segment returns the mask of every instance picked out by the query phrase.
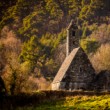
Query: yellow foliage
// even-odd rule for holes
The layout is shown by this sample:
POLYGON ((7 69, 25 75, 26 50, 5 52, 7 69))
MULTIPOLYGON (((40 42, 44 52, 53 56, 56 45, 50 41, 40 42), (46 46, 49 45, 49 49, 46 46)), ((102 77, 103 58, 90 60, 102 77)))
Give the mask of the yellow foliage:
POLYGON ((106 70, 110 70, 110 44, 106 44, 104 45, 105 44, 101 45, 101 46, 98 50, 93 56, 91 59, 91 60, 93 64, 93 65, 97 71, 106 70))

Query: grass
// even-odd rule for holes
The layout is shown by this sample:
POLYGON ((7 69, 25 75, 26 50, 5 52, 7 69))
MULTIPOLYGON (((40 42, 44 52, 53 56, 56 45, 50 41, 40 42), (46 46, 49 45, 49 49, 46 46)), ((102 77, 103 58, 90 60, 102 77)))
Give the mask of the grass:
POLYGON ((68 97, 55 100, 53 100, 45 101, 45 102, 40 104, 40 105, 35 106, 35 104, 33 107, 33 105, 29 107, 18 108, 15 110, 110 110, 110 95, 103 95, 99 96, 80 96, 68 97))

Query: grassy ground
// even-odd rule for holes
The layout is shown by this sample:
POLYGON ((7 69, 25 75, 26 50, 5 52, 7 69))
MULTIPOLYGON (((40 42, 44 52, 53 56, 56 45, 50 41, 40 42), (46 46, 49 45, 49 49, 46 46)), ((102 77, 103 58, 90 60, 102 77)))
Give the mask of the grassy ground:
POLYGON ((15 110, 110 110, 110 95, 104 95, 100 96, 80 96, 68 97, 60 99, 54 100, 53 99, 50 101, 46 101, 43 103, 37 106, 26 107, 22 108, 18 108, 15 110))

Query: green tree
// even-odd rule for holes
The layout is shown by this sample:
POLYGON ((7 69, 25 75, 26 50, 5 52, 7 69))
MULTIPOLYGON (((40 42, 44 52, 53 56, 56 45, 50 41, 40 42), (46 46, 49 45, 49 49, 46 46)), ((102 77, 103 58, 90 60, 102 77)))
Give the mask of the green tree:
POLYGON ((32 37, 31 37, 29 41, 24 43, 21 54, 20 53, 20 58, 21 62, 25 62, 26 61, 30 62, 30 63, 32 67, 32 71, 33 69, 36 65, 37 62, 39 58, 41 47, 40 49, 40 45, 37 38, 34 36, 32 37))

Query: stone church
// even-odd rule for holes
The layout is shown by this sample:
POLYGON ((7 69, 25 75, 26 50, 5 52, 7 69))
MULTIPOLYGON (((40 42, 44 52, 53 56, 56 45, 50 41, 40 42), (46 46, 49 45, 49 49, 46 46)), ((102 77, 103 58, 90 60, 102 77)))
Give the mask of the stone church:
MULTIPOLYGON (((105 82, 101 81, 102 82, 100 86, 100 81, 101 80, 107 81, 106 80, 106 78, 104 79, 99 76, 101 75, 96 75, 95 71, 88 57, 84 51, 80 46, 80 40, 78 27, 71 21, 71 22, 67 29, 67 35, 66 52, 66 57, 59 70, 54 79, 52 83, 52 90, 84 90, 89 90, 100 89, 97 87, 101 86, 100 90, 104 89, 105 85, 105 82), (99 77, 99 81, 97 81, 97 78, 99 77)), ((109 75, 110 77, 110 74, 109 75)), ((108 89, 108 86, 107 87, 108 89)))

